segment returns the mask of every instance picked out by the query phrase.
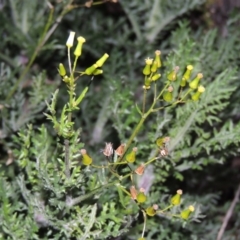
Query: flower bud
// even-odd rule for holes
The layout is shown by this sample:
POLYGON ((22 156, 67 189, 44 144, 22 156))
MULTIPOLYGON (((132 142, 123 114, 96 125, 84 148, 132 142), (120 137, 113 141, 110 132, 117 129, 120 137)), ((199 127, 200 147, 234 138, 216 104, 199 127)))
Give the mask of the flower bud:
POLYGON ((148 77, 147 76, 144 83, 145 89, 150 89, 151 79, 148 77))
POLYGON ((172 205, 179 205, 181 201, 182 190, 178 189, 180 190, 177 190, 177 192, 171 199, 171 201, 170 201, 172 205))
POLYGON ((186 85, 186 81, 188 81, 190 77, 193 67, 192 65, 188 65, 186 71, 183 76, 181 81, 180 86, 184 87, 186 85))
POLYGON ((90 8, 92 6, 93 0, 88 0, 90 1, 85 2, 85 7, 90 8))
POLYGON ((137 199, 137 194, 138 194, 136 189, 135 186, 131 186, 130 190, 131 198, 135 200, 137 199))
POLYGON ((150 89, 150 86, 147 86, 143 85, 143 89, 148 90, 150 89))
POLYGON ((160 68, 162 65, 160 57, 161 53, 161 51, 157 50, 155 52, 155 57, 154 61, 158 62, 157 63, 157 67, 160 68))
POLYGON ((146 210, 146 214, 149 216, 154 216, 156 213, 156 209, 157 211, 158 207, 155 203, 154 205, 147 208, 146 210))
POLYGON ((150 74, 151 72, 151 67, 150 67, 153 61, 153 59, 148 58, 144 60, 146 61, 145 62, 146 64, 143 70, 143 74, 146 76, 150 74))
POLYGON ((68 48, 71 48, 73 45, 74 40, 75 32, 71 31, 67 40, 66 45, 68 48))
POLYGON ((65 75, 63 78, 63 80, 64 82, 69 83, 70 82, 70 78, 69 77, 65 75))
POLYGON ((157 81, 161 76, 161 74, 159 73, 155 74, 154 74, 151 79, 151 81, 157 81))
POLYGON ((97 67, 102 67, 105 62, 109 56, 106 52, 96 63, 97 67))
POLYGON ((192 206, 190 206, 186 209, 181 212, 180 214, 182 218, 182 219, 187 220, 192 212, 194 212, 195 208, 194 210, 194 206, 190 205, 192 206))
POLYGON ((166 143, 170 141, 170 137, 164 137, 162 138, 158 138, 156 141, 157 146, 159 147, 163 147, 166 143))
POLYGON ((136 174, 141 175, 143 174, 145 169, 145 165, 143 164, 142 164, 138 167, 137 168, 135 171, 136 174))
POLYGON ((91 164, 92 162, 92 158, 88 155, 86 150, 85 149, 81 149, 80 152, 82 155, 82 160, 83 164, 87 166, 91 164))
POLYGON ((183 77, 186 81, 189 80, 191 73, 193 69, 193 66, 191 65, 187 65, 187 67, 186 71, 183 76, 183 77))
POLYGON ((85 41, 86 41, 85 38, 81 37, 78 37, 77 39, 78 43, 76 48, 74 52, 74 55, 78 57, 81 55, 82 51, 82 46, 85 41))
POLYGON ((199 99, 201 95, 205 90, 206 89, 202 86, 199 86, 198 89, 198 91, 192 95, 192 100, 195 101, 199 100, 199 99))
POLYGON ((59 65, 59 69, 58 69, 60 76, 64 77, 66 75, 66 71, 64 66, 61 62, 59 65))
POLYGON ((103 153, 106 157, 110 157, 113 153, 113 150, 112 143, 105 143, 105 149, 102 151, 103 153))
POLYGON ((89 75, 93 74, 93 73, 96 69, 98 66, 95 64, 93 64, 93 65, 85 70, 85 74, 89 75))
POLYGON ((136 199, 138 203, 143 203, 147 201, 147 197, 144 192, 145 190, 142 188, 141 188, 139 193, 137 195, 137 199, 136 199))
POLYGON ((103 70, 101 69, 96 69, 93 73, 93 75, 99 75, 103 73, 103 70))
POLYGON ((177 78, 177 73, 179 69, 179 66, 177 66, 173 69, 175 70, 173 70, 167 75, 167 79, 170 81, 175 81, 177 78))
POLYGON ((173 99, 173 93, 172 95, 173 87, 171 86, 169 86, 167 90, 167 92, 166 90, 163 94, 163 99, 167 102, 171 102, 173 99))
POLYGON ((151 67, 151 72, 154 73, 157 71, 158 67, 157 62, 155 61, 153 61, 153 63, 151 67))
POLYGON ((122 156, 124 152, 124 147, 125 149, 126 144, 121 144, 115 151, 115 152, 118 156, 122 156))
POLYGON ((136 155, 137 147, 134 147, 131 152, 126 155, 126 158, 127 162, 131 163, 135 162, 136 158, 136 155))
POLYGON ((197 89, 200 79, 203 78, 203 74, 202 73, 198 73, 196 77, 190 82, 189 87, 192 89, 197 89))
POLYGON ((168 155, 169 153, 167 148, 161 148, 163 149, 159 149, 161 150, 159 151, 161 156, 164 157, 168 155))

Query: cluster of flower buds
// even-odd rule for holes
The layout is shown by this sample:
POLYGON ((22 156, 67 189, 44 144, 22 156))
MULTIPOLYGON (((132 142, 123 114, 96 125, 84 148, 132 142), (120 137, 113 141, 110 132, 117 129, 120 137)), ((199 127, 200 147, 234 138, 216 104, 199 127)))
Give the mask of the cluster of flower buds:
MULTIPOLYGON (((145 65, 143 69, 143 74, 145 77, 144 84, 143 88, 148 90, 151 86, 151 83, 158 80, 161 76, 161 74, 156 72, 161 68, 162 64, 161 59, 160 57, 161 53, 159 50, 155 51, 155 57, 154 59, 150 58, 145 59, 145 65)), ((193 66, 189 64, 186 68, 186 70, 183 74, 179 84, 181 88, 184 88, 187 84, 188 81, 189 83, 189 88, 193 90, 197 89, 197 92, 192 95, 192 100, 197 101, 205 90, 203 86, 199 86, 199 82, 202 77, 203 79, 203 75, 202 73, 198 73, 196 77, 191 81, 190 80, 193 68, 193 66)), ((173 97, 173 92, 174 90, 172 85, 169 85, 167 89, 164 91, 163 96, 163 100, 167 102, 171 102, 174 100, 173 97)), ((178 80, 178 78, 179 66, 175 66, 173 70, 168 73, 166 77, 167 79, 170 83, 178 80)))
MULTIPOLYGON (((172 197, 170 201, 173 206, 179 205, 181 202, 182 189, 181 191, 180 189, 176 191, 178 192, 172 197)), ((194 213, 194 206, 190 205, 187 209, 181 211, 180 216, 182 219, 187 220, 190 216, 193 211, 194 213)))
MULTIPOLYGON (((82 74, 91 75, 98 75, 103 73, 103 70, 99 68, 101 68, 109 56, 106 52, 98 61, 84 71, 82 74)), ((82 49, 83 43, 87 42, 86 41, 85 38, 81 37, 76 38, 78 42, 76 47, 74 51, 74 54, 76 58, 76 60, 80 57, 82 53, 82 49)), ((60 75, 63 79, 64 82, 69 83, 71 80, 71 78, 67 76, 65 68, 63 64, 61 63, 59 64, 59 68, 58 70, 60 75)), ((73 47, 75 35, 75 32, 71 31, 67 40, 66 45, 69 51, 72 47, 73 47)))
MULTIPOLYGON (((75 49, 74 54, 76 57, 80 57, 81 56, 83 43, 87 42, 86 41, 85 38, 84 38, 80 36, 80 37, 77 38, 78 43, 75 49)), ((74 43, 75 33, 76 32, 71 31, 67 40, 66 45, 68 49, 72 48, 74 43)))
POLYGON ((161 76, 161 74, 156 72, 158 71, 158 69, 162 66, 161 59, 160 57, 161 53, 158 49, 156 52, 155 50, 155 58, 153 59, 149 58, 145 59, 145 64, 146 64, 143 70, 143 73, 145 77, 144 85, 143 88, 148 90, 150 87, 151 83, 157 81, 161 76))
MULTIPOLYGON (((196 101, 199 100, 199 99, 201 95, 205 90, 205 88, 203 86, 199 85, 200 80, 203 78, 203 74, 202 73, 198 73, 196 77, 192 80, 190 82, 191 75, 192 73, 193 67, 192 65, 188 65, 186 68, 186 70, 181 79, 180 83, 180 87, 183 88, 186 86, 188 81, 190 81, 189 83, 189 88, 192 90, 196 90, 197 88, 197 92, 193 93, 192 97, 191 95, 192 100, 196 101)), ((173 100, 173 87, 170 85, 165 91, 163 94, 163 99, 167 102, 172 102, 173 100)), ((179 68, 177 65, 171 72, 167 74, 167 78, 169 81, 170 82, 176 81, 178 79, 178 75, 177 74, 179 70, 179 68)))
POLYGON ((84 73, 87 75, 98 75, 103 73, 103 71, 104 70, 100 69, 103 65, 109 56, 106 52, 98 61, 88 68, 86 69, 84 73))
POLYGON ((124 144, 124 143, 119 146, 115 151, 113 148, 113 147, 112 143, 105 143, 105 147, 102 151, 102 152, 106 157, 110 158, 113 155, 114 151, 117 156, 122 156, 124 153, 125 148, 126 144, 124 144))
MULTIPOLYGON (((120 144, 118 148, 115 150, 114 151, 112 143, 105 143, 105 147, 102 151, 102 152, 105 156, 109 158, 110 157, 115 153, 116 155, 120 157, 124 155, 126 144, 124 143, 120 144)), ((125 158, 128 163, 134 163, 136 159, 136 157, 137 147, 133 147, 131 151, 128 153, 127 153, 125 158)))
MULTIPOLYGON (((178 189, 176 193, 170 200, 170 204, 172 204, 166 209, 168 209, 174 206, 180 205, 181 201, 182 190, 178 189)), ((181 211, 179 215, 178 216, 185 220, 187 220, 190 216, 193 211, 194 213, 194 206, 190 205, 187 209, 181 211)), ((158 207, 155 203, 153 206, 150 206, 145 209, 146 214, 149 216, 153 216, 158 213, 158 207)), ((161 213, 162 211, 160 210, 159 212, 161 213)))

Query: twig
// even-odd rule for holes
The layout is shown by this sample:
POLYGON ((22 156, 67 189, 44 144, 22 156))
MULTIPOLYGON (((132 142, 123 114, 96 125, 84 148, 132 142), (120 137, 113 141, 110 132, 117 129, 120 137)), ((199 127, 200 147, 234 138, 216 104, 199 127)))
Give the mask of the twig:
POLYGON ((221 227, 218 233, 217 240, 221 240, 223 236, 224 232, 226 228, 230 218, 231 218, 233 211, 235 207, 235 206, 239 200, 240 192, 240 183, 238 187, 238 188, 235 194, 235 196, 225 216, 221 227))

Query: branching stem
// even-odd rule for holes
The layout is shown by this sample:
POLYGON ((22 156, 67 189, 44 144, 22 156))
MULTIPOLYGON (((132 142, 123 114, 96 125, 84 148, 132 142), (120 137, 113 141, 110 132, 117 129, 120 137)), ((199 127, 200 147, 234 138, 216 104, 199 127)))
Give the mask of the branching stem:
POLYGON ((153 112, 154 107, 164 92, 166 88, 171 84, 168 82, 156 98, 154 98, 154 100, 148 111, 144 114, 144 112, 139 122, 133 131, 132 134, 129 139, 125 147, 124 152, 124 154, 116 161, 118 162, 122 161, 122 160, 132 143, 134 139, 140 130, 147 117, 153 112))

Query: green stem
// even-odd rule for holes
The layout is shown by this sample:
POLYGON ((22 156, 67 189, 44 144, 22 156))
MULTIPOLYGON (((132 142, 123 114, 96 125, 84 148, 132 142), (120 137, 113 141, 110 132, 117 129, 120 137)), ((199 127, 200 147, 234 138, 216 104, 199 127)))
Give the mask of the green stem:
POLYGON ((121 161, 128 149, 132 143, 132 142, 138 133, 144 122, 145 121, 147 116, 152 112, 150 111, 147 112, 147 113, 143 115, 138 124, 135 128, 127 143, 125 147, 124 154, 120 157, 118 161, 121 161))
POLYGON ((193 91, 193 89, 189 89, 185 94, 180 100, 180 101, 184 101, 183 100, 191 91, 193 91))
POLYGON ((160 158, 158 157, 154 157, 152 158, 145 163, 144 165, 147 165, 156 160, 160 158))
POLYGON ((154 102, 156 100, 157 92, 157 85, 155 81, 154 86, 154 102))
POLYGON ((143 98, 143 103, 142 110, 142 114, 146 113, 145 112, 146 98, 147 91, 148 90, 144 89, 143 98))
POLYGON ((73 66, 73 70, 72 70, 74 74, 76 68, 78 57, 76 55, 73 66))
POLYGON ((152 112, 153 112, 154 107, 156 104, 158 100, 161 96, 165 90, 170 84, 170 82, 168 82, 157 97, 153 102, 148 111, 144 114, 143 115, 139 122, 135 128, 126 145, 125 148, 123 155, 116 161, 119 162, 122 160, 133 141, 146 119, 150 114, 152 112))
POLYGON ((170 82, 167 82, 165 86, 159 94, 156 99, 156 100, 160 99, 160 98, 164 92, 168 87, 170 84, 170 82))
POLYGON ((156 211, 159 212, 164 212, 169 209, 173 207, 172 203, 170 206, 169 204, 169 206, 162 210, 156 211))
POLYGON ((144 219, 144 223, 143 227, 142 236, 140 237, 144 238, 144 235, 146 227, 146 221, 147 219, 146 214, 144 210, 142 210, 143 215, 144 219))
POLYGON ((160 110, 165 108, 166 106, 162 107, 161 107, 153 109, 153 112, 156 112, 160 110))
POLYGON ((67 48, 68 62, 70 75, 70 79, 71 77, 70 81, 73 81, 74 77, 73 79, 73 74, 71 60, 70 51, 70 47, 67 48))
POLYGON ((129 196, 131 197, 131 194, 123 187, 119 184, 118 187, 129 196))

